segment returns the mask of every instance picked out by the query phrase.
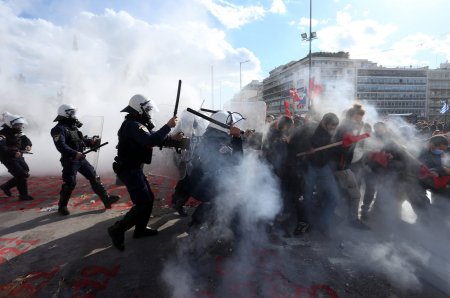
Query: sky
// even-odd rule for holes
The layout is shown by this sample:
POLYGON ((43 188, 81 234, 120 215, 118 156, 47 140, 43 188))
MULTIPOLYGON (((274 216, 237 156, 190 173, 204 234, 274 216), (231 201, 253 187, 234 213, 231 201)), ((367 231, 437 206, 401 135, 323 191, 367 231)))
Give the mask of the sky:
MULTIPOLYGON (((173 0, 169 1, 155 0, 150 1, 138 0, 123 1, 115 0, 15 0, 11 1, 1 1, 3 14, 8 12, 13 21, 46 22, 48 26, 44 28, 38 24, 23 28, 14 28, 25 34, 32 34, 34 30, 48 30, 59 30, 68 39, 77 34, 73 30, 87 30, 90 25, 100 34, 104 34, 104 41, 112 48, 112 42, 121 47, 129 47, 130 52, 139 47, 140 37, 137 32, 130 44, 125 40, 114 39, 123 24, 116 20, 126 17, 129 21, 138 22, 143 34, 146 26, 151 31, 176 30, 182 36, 179 41, 171 46, 163 42, 155 46, 154 51, 168 51, 166 59, 173 59, 170 55, 175 51, 197 51, 200 56, 203 49, 209 53, 204 56, 204 65, 190 65, 210 79, 207 85, 226 93, 224 97, 228 98, 231 91, 238 91, 240 74, 244 85, 255 79, 262 79, 268 76, 269 71, 280 65, 305 57, 308 53, 308 42, 302 41, 300 34, 309 31, 309 16, 310 0, 248 0, 240 1, 228 0, 173 0), (110 27, 106 24, 93 23, 109 17, 110 27), (211 44, 202 46, 194 44, 199 42, 211 44), (85 22, 85 28, 79 28, 81 22, 85 22)), ((383 66, 429 66, 434 68, 450 58, 450 33, 447 11, 449 4, 447 0, 399 0, 395 1, 381 0, 374 1, 340 0, 312 1, 312 31, 317 33, 318 38, 312 41, 312 51, 348 51, 352 58, 368 59, 383 66)), ((205 86, 201 96, 212 96, 205 86)), ((170 40, 166 35, 160 38, 170 40)))
MULTIPOLYGON (((261 80, 268 77, 270 71, 279 66, 307 56, 309 43, 301 40, 300 33, 309 32, 309 12, 310 4, 308 0, 248 0, 242 1, 226 0, 120 0, 0 0, 0 112, 7 111, 25 116, 30 123, 29 129, 47 138, 58 106, 64 102, 78 106, 80 115, 103 115, 110 135, 113 139, 124 115, 119 113, 133 94, 140 93, 153 99, 160 105, 159 123, 163 124, 173 108, 178 80, 183 80, 180 107, 199 108, 203 101, 203 107, 219 109, 239 91, 241 81, 243 86, 254 80, 261 80)), ((448 24, 448 0, 347 1, 341 0, 312 0, 312 31, 317 32, 318 38, 312 41, 312 51, 350 51, 350 57, 367 59, 385 66, 428 66, 435 68, 450 58, 450 30, 448 24)))

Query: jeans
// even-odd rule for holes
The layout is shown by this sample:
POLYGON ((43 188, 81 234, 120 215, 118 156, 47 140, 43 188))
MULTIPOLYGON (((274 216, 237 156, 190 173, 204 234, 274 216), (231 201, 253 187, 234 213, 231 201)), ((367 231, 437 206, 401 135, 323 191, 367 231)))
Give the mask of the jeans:
POLYGON ((307 167, 304 177, 305 181, 304 198, 304 204, 308 223, 315 223, 319 228, 328 229, 331 217, 337 204, 338 196, 338 187, 333 172, 328 164, 321 167, 317 167, 310 164, 307 167), (313 194, 316 187, 318 201, 314 202, 313 194), (314 209, 318 206, 317 211, 314 209))

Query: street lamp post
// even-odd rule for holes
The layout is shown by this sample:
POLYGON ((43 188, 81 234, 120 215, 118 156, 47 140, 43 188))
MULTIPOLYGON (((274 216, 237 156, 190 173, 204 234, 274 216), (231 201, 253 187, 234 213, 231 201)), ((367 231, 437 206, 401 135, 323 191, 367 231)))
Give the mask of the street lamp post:
MULTIPOLYGON (((317 36, 316 32, 312 32, 312 0, 310 0, 310 4, 309 29, 309 37, 307 33, 302 33, 301 36, 303 41, 308 41, 309 43, 309 56, 308 77, 308 84, 307 89, 308 87, 308 93, 311 94, 310 86, 311 84, 311 77, 312 59, 311 54, 312 40, 317 38, 317 36)), ((311 100, 309 97, 308 104, 309 109, 311 106, 311 100)))
POLYGON ((240 63, 240 88, 239 95, 241 101, 242 82, 242 64, 249 62, 249 60, 244 60, 246 61, 242 61, 238 62, 240 63))

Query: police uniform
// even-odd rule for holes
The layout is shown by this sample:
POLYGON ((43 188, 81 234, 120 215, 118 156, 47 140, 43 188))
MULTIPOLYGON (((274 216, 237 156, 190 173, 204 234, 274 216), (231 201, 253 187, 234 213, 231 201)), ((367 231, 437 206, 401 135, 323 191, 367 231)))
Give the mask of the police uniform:
POLYGON ((76 176, 78 172, 84 176, 90 183, 93 190, 100 198, 107 209, 111 208, 111 204, 120 199, 118 196, 109 196, 96 173, 92 165, 85 159, 75 159, 77 152, 82 152, 88 147, 93 145, 91 141, 83 136, 82 132, 78 130, 77 124, 77 120, 67 118, 59 116, 54 120, 59 122, 50 132, 57 150, 61 153, 61 157, 60 161, 63 167, 62 174, 63 184, 60 193, 59 207, 58 211, 63 215, 68 215, 67 205, 72 192, 76 185, 76 176))
POLYGON ((243 145, 242 138, 231 137, 228 133, 209 126, 197 148, 197 156, 195 160, 190 179, 191 195, 201 202, 192 215, 192 219, 190 226, 199 225, 206 221, 211 214, 213 200, 214 200, 218 193, 220 180, 227 175, 233 175, 232 171, 234 166, 240 162, 243 155, 243 145))
POLYGON ((182 178, 178 180, 176 185, 175 190, 172 196, 172 206, 174 210, 178 212, 179 215, 183 216, 187 216, 187 214, 183 207, 187 202, 191 196, 190 183, 190 176, 192 169, 192 164, 191 162, 194 155, 195 149, 197 145, 200 141, 202 137, 198 136, 192 135, 190 139, 190 145, 188 150, 184 150, 181 154, 181 160, 179 168, 182 168, 180 175, 182 178))
POLYGON ((163 125, 158 131, 152 131, 153 125, 150 120, 148 112, 152 105, 149 100, 141 95, 135 95, 130 100, 130 105, 121 111, 128 113, 118 132, 118 136, 117 155, 114 160, 113 167, 114 171, 120 180, 126 187, 134 206, 127 212, 123 219, 119 220, 112 226, 108 228, 108 232, 115 247, 123 252, 124 248, 124 236, 125 232, 134 226, 135 228, 133 237, 138 238, 156 235, 158 231, 147 227, 153 207, 154 195, 146 176, 143 171, 143 164, 151 164, 152 156, 152 147, 157 146, 161 146, 167 138, 171 128, 168 124, 163 125), (147 110, 143 111, 145 106, 147 110))
POLYGON ((29 168, 22 154, 18 157, 16 157, 16 152, 24 151, 27 146, 31 147, 32 144, 29 138, 5 124, 0 131, 0 160, 14 177, 0 186, 0 187, 6 195, 11 196, 10 188, 17 187, 19 194, 19 200, 30 200, 34 199, 28 194, 27 178, 29 177, 29 168))

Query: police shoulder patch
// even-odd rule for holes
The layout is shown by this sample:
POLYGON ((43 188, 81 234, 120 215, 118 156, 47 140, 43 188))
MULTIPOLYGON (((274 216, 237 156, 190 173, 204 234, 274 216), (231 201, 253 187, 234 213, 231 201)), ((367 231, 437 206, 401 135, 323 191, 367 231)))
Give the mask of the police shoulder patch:
POLYGON ((140 126, 139 124, 139 129, 140 129, 146 132, 147 133, 149 133, 149 131, 147 127, 141 124, 140 126))
POLYGON ((60 136, 58 133, 57 135, 53 135, 53 138, 54 142, 58 142, 58 141, 60 137, 60 136))

